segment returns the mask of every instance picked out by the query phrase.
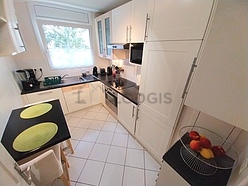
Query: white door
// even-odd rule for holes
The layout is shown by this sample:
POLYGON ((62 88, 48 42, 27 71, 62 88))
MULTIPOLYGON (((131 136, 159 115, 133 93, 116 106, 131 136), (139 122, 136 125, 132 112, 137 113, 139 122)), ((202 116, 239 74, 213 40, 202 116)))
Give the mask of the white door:
POLYGON ((148 24, 149 26, 148 33, 148 37, 147 41, 177 40, 202 39, 207 25, 213 4, 213 0, 186 0, 188 1, 182 0, 150 0, 149 3, 150 10, 149 13, 150 20, 148 24))
POLYGON ((169 126, 173 127, 182 101, 182 96, 185 85, 193 62, 195 57, 197 57, 199 48, 200 48, 201 41, 168 41, 166 42, 147 42, 145 46, 144 59, 144 63, 142 67, 142 73, 140 89, 140 107, 147 110, 155 116, 166 123, 169 126))
POLYGON ((116 8, 117 9, 112 10, 112 32, 113 30, 112 37, 112 42, 115 43, 124 43, 129 42, 130 26, 130 20, 131 6, 131 2, 130 2, 121 6, 116 8))

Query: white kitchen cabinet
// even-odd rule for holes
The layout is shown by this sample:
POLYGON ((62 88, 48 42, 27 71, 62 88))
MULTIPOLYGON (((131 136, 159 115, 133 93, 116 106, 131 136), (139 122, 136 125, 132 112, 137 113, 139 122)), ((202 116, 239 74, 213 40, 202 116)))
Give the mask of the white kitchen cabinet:
POLYGON ((106 106, 105 99, 105 85, 102 83, 100 83, 100 95, 101 103, 105 106, 106 106))
POLYGON ((100 96, 101 92, 100 93, 101 89, 101 82, 97 81, 98 82, 93 82, 89 83, 90 95, 91 101, 91 105, 93 105, 100 104, 101 102, 101 96, 100 98, 101 94, 100 96))
POLYGON ((173 127, 172 127, 168 125, 162 120, 161 120, 156 117, 151 113, 142 108, 139 107, 138 118, 137 122, 136 123, 136 129, 135 136, 138 141, 148 150, 150 154, 152 154, 155 159, 159 162, 161 161, 161 158, 166 151, 168 147, 172 133, 173 127))
POLYGON ((61 89, 62 88, 56 88, 58 89, 53 89, 49 90, 36 92, 32 93, 26 94, 26 97, 29 103, 30 104, 34 103, 51 99, 59 99, 64 115, 68 113, 68 110, 65 101, 63 93, 61 89))
POLYGON ((125 128, 133 135, 134 135, 135 131, 136 120, 137 114, 137 105, 136 105, 124 97, 122 95, 118 94, 118 119, 125 128))
POLYGON ((148 0, 134 0, 132 1, 127 3, 123 5, 112 10, 112 17, 113 43, 123 43, 140 42, 144 42, 145 30, 146 20, 146 16, 148 12, 148 0))
POLYGON ((113 39, 112 42, 115 43, 125 43, 129 42, 130 28, 131 10, 131 2, 129 2, 112 10, 112 31, 113 29, 112 38, 113 39))
POLYGON ((78 110, 86 108, 90 106, 91 106, 91 101, 89 84, 87 83, 83 84, 81 84, 72 86, 64 87, 62 89, 65 99, 67 106, 69 112, 73 112, 78 110))
POLYGON ((182 97, 189 73, 194 60, 197 56, 202 41, 167 41, 165 42, 147 42, 145 46, 143 65, 141 71, 142 76, 139 91, 140 95, 139 102, 140 102, 139 123, 137 126, 138 133, 138 137, 145 146, 151 150, 154 156, 160 159, 162 154, 163 154, 168 146, 171 131, 175 127, 175 123, 179 113, 183 98, 182 97), (149 119, 145 112, 149 113, 154 119, 149 119), (167 140, 161 140, 165 138, 167 140))
POLYGON ((190 186, 190 184, 181 177, 172 167, 165 162, 162 163, 161 172, 160 170, 159 175, 156 182, 156 186, 163 186, 167 185, 172 186, 190 186))
POLYGON ((13 4, 13 0, 1 0, 0 3, 0 42, 1 40, 0 47, 0 56, 6 56, 13 55, 26 51, 26 49, 22 39, 20 31, 15 13, 14 5, 13 4))
POLYGON ((95 19, 96 35, 97 35, 98 53, 99 57, 110 59, 112 59, 112 49, 111 49, 106 46, 112 42, 112 21, 111 12, 108 12, 96 18, 95 19))
POLYGON ((213 4, 213 0, 192 0, 188 1, 182 0, 163 0, 158 1, 154 0, 149 0, 149 11, 148 30, 148 36, 147 41, 177 40, 181 40, 202 39, 204 35, 209 18, 212 8, 213 4))
POLYGON ((248 131, 248 119, 247 115, 248 107, 248 81, 247 76, 248 72, 247 63, 248 59, 247 52, 248 48, 247 44, 248 36, 248 24, 247 20, 248 14, 247 9, 248 5, 248 1, 226 1, 222 0, 219 1, 208 33, 206 41, 198 59, 199 63, 196 68, 195 73, 186 98, 185 104, 195 109, 245 130, 248 131))

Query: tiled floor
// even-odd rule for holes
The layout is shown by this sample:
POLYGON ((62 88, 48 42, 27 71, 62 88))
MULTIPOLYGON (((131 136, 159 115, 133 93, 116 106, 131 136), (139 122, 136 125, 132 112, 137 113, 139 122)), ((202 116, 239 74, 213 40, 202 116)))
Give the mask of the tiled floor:
MULTIPOLYGON (((70 166, 69 171, 72 186, 155 186, 155 180, 157 177, 160 165, 142 147, 103 106, 99 105, 91 108, 66 115, 67 122, 72 136, 71 141, 75 151, 75 153, 67 156, 70 166)), ((60 185, 59 180, 58 180, 52 185, 55 186, 60 185)))

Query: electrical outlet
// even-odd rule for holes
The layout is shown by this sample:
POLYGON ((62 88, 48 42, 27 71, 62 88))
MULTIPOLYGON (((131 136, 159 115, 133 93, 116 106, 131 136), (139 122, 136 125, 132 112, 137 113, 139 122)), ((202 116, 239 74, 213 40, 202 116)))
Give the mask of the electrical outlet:
POLYGON ((245 158, 242 163, 240 167, 239 174, 242 174, 248 166, 248 158, 245 158))

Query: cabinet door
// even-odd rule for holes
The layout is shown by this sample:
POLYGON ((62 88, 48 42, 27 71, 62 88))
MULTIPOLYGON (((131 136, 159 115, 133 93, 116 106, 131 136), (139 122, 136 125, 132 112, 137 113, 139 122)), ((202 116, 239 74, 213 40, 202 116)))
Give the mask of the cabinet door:
POLYGON ((247 44, 248 34, 245 30, 248 30, 248 24, 247 20, 248 14, 247 9, 248 5, 248 1, 219 1, 214 18, 209 31, 206 42, 199 58, 199 64, 196 69, 196 71, 189 89, 185 104, 189 106, 247 131, 248 131, 248 119, 247 115, 248 107, 248 78, 247 80, 248 68, 247 64, 248 59, 247 52, 248 48, 247 44), (242 26, 243 30, 239 30, 242 26), (230 38, 236 38, 234 40, 230 38))
POLYGON ((182 96, 187 79, 193 62, 195 57, 197 57, 199 48, 200 48, 201 41, 168 41, 164 42, 148 42, 145 46, 144 59, 144 63, 141 70, 140 99, 140 107, 148 111, 171 127, 174 127, 175 121, 177 117, 182 101, 182 96))
POLYGON ((69 112, 72 112, 89 107, 91 105, 91 101, 90 94, 89 85, 87 84, 84 84, 80 85, 76 85, 62 88, 63 92, 66 102, 68 109, 69 112))
POLYGON ((208 22, 212 7, 213 3, 213 0, 192 0, 188 1, 182 0, 165 0, 161 1, 154 0, 150 0, 149 5, 150 9, 149 14, 150 19, 149 24, 149 28, 148 37, 147 41, 175 40, 202 39, 205 32, 206 26, 208 22))
POLYGON ((122 96, 119 93, 118 96, 118 119, 125 128, 133 135, 134 135, 135 127, 136 117, 137 109, 137 105, 134 104, 127 99, 122 96))
POLYGON ((157 160, 157 161, 161 161, 161 158, 166 151, 168 147, 172 133, 172 127, 168 125, 163 121, 159 119, 149 112, 139 107, 138 118, 136 125, 136 130, 135 135, 138 140, 157 160))
POLYGON ((26 94, 26 97, 29 103, 34 103, 51 99, 59 99, 62 109, 64 113, 64 114, 68 113, 67 107, 66 105, 62 91, 59 87, 58 89, 54 89, 50 90, 37 92, 28 94, 26 94))
POLYGON ((132 0, 131 15, 131 27, 130 38, 131 42, 144 42, 145 30, 146 22, 146 18, 148 11, 148 0, 132 0))
POLYGON ((98 51, 99 57, 108 58, 108 59, 112 59, 112 49, 110 49, 106 46, 111 43, 112 39, 112 35, 111 18, 111 12, 108 12, 100 16, 95 19, 96 29, 97 38, 98 42, 98 51))
POLYGON ((99 82, 91 82, 93 83, 89 83, 90 92, 91 104, 91 105, 95 105, 101 103, 100 90, 101 92, 101 83, 99 82))
POLYGON ((131 2, 130 2, 121 6, 116 8, 117 9, 112 10, 112 25, 113 31, 112 35, 113 43, 124 43, 129 42, 130 28, 130 20, 131 6, 131 2))

